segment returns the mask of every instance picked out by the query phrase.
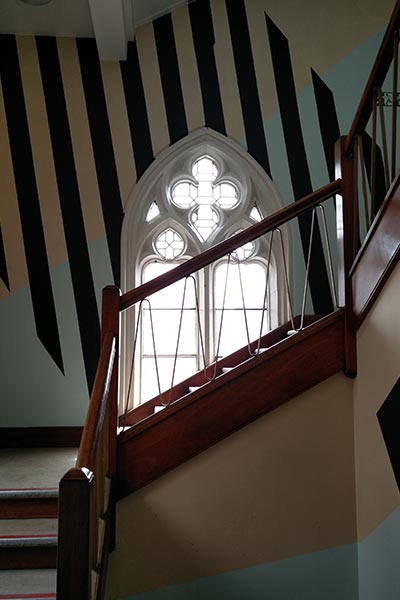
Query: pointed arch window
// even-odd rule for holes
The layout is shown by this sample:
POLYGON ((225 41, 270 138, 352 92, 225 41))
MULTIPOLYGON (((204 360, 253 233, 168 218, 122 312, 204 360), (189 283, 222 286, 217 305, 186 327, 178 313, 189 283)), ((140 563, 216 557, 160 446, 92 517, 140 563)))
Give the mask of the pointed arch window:
MULTIPOLYGON (((272 183, 248 155, 221 136, 207 131, 193 135, 166 153, 142 179, 128 207, 123 227, 122 248, 122 279, 126 291, 159 275, 261 219, 281 206, 272 183)), ((280 285, 276 259, 264 242, 258 240, 245 245, 230 256, 204 269, 184 282, 179 282, 152 296, 141 307, 141 315, 127 315, 122 333, 126 357, 132 356, 133 333, 140 317, 140 331, 137 341, 134 375, 134 403, 137 404, 158 395, 158 377, 163 391, 219 357, 247 344, 247 338, 256 339, 261 331, 265 333, 283 317, 284 305, 280 306, 278 289, 280 285), (262 312, 267 278, 268 282, 268 313, 264 317, 262 312), (246 305, 246 323, 243 319, 243 301, 246 305), (180 328, 181 334, 178 342, 176 332, 180 328)), ((128 363, 121 365, 123 390, 129 367, 128 363)))

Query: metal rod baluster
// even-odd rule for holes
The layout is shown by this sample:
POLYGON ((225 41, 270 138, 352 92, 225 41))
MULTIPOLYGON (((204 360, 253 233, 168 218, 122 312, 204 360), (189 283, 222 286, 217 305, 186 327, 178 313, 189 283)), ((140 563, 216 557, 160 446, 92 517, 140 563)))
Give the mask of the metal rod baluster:
POLYGON ((176 350, 175 351, 173 367, 171 379, 170 390, 169 398, 167 406, 171 403, 172 395, 172 390, 174 382, 176 368, 178 353, 181 334, 183 318, 185 300, 186 296, 187 282, 190 276, 185 278, 180 314, 178 330, 176 346, 176 350))
POLYGON ((197 279, 193 274, 187 277, 192 280, 194 285, 195 299, 197 320, 200 343, 202 359, 203 361, 203 369, 205 377, 211 381, 212 379, 208 378, 206 370, 207 370, 206 360, 205 347, 202 328, 200 314, 200 308, 198 288, 197 279))
POLYGON ((225 309, 226 295, 228 278, 229 270, 231 259, 231 254, 229 254, 227 263, 225 283, 224 288, 223 301, 221 313, 221 317, 219 331, 217 344, 215 358, 215 373, 216 371, 217 365, 217 361, 219 356, 219 352, 221 339, 223 320, 225 309))
MULTIPOLYGON (((364 156, 363 145, 361 136, 358 136, 359 150, 359 154, 358 154, 360 161, 361 176, 363 196, 365 219, 366 230, 368 231, 370 225, 370 221, 368 201, 367 185, 366 174, 366 169, 364 156)), ((371 195, 371 205, 372 203, 372 193, 371 195)))
POLYGON ((286 288, 286 289, 289 306, 290 319, 293 331, 295 328, 294 321, 293 306, 290 289, 289 279, 288 272, 286 256, 286 253, 284 248, 282 232, 280 228, 274 229, 279 234, 284 271, 286 288))
POLYGON ((134 365, 135 356, 137 341, 139 326, 140 321, 141 323, 142 315, 142 305, 144 301, 143 299, 139 304, 138 309, 138 316, 134 336, 134 341, 132 354, 132 358, 129 375, 128 386, 126 397, 124 410, 123 427, 124 432, 126 425, 126 421, 129 404, 129 400, 132 386, 134 365))
POLYGON ((268 296, 270 277, 271 260, 272 252, 273 239, 275 230, 271 231, 268 255, 267 263, 268 261, 267 269, 267 273, 263 303, 262 313, 260 326, 259 337, 258 341, 257 346, 256 354, 258 354, 260 350, 262 332, 264 324, 264 316, 267 309, 265 308, 268 296))
POLYGON ((390 185, 390 176, 389 165, 388 152, 387 141, 385 120, 383 106, 382 90, 379 87, 377 92, 378 96, 378 100, 380 119, 382 135, 382 140, 384 163, 385 185, 387 191, 390 185))
POLYGON ((358 241, 360 237, 359 205, 360 201, 359 184, 359 163, 360 165, 358 137, 356 137, 354 145, 354 187, 353 192, 354 196, 353 209, 353 220, 354 224, 353 231, 353 243, 352 248, 358 248, 358 241))
POLYGON ((308 283, 310 266, 311 258, 311 254, 313 238, 315 219, 316 209, 315 211, 315 207, 312 212, 312 219, 310 233, 308 253, 307 259, 305 279, 302 304, 300 325, 299 331, 303 329, 306 300, 308 283))
POLYGON ((396 154, 397 132, 397 99, 398 77, 398 55, 399 35, 399 31, 396 31, 394 37, 393 44, 394 42, 393 55, 393 75, 392 98, 392 132, 391 175, 391 180, 393 181, 395 177, 396 173, 396 154))
POLYGON ((368 217, 367 231, 371 223, 374 212, 375 189, 376 187, 376 160, 377 138, 377 106, 379 101, 378 90, 376 87, 373 94, 372 121, 372 131, 371 154, 371 165, 370 188, 370 209, 371 221, 368 217))
POLYGON ((240 263, 240 259, 237 250, 231 254, 235 254, 237 262, 240 286, 242 302, 243 312, 245 324, 247 343, 248 350, 250 355, 252 355, 252 353, 250 347, 250 338, 248 324, 247 313, 245 304, 244 291, 240 263))
POLYGON ((326 219, 325 211, 325 207, 321 205, 317 205, 319 206, 315 207, 320 209, 322 216, 323 227, 325 242, 326 247, 328 256, 328 263, 332 296, 333 294, 334 303, 336 308, 338 307, 338 303, 336 287, 334 276, 332 255, 330 243, 328 233, 326 219))

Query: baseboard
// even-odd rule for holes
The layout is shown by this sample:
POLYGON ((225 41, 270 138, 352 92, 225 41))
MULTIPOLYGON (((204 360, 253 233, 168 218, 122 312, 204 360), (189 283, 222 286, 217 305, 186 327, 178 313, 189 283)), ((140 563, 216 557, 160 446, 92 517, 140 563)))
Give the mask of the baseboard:
POLYGON ((71 426, 67 427, 6 427, 0 428, 0 447, 6 448, 7 447, 78 447, 80 443, 83 427, 79 426, 71 426))

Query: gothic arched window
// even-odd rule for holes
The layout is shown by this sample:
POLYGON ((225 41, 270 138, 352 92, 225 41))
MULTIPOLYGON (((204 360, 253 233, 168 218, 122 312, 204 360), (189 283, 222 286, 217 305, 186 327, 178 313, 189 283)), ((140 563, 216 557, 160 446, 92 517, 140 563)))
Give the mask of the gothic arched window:
MULTIPOLYGON (((124 291, 146 282, 265 217, 281 207, 272 183, 263 171, 244 151, 222 136, 206 130, 192 134, 161 155, 143 176, 129 202, 123 226, 122 249, 122 278, 124 291)), ((126 315, 122 334, 126 360, 122 365, 122 389, 126 394, 129 365, 129 360, 132 356, 135 325, 139 327, 136 345, 133 391, 136 405, 157 395, 159 382, 163 390, 194 373, 220 356, 224 356, 245 345, 249 336, 254 339, 276 326, 286 315, 285 302, 279 302, 279 290, 282 284, 276 257, 265 240, 255 240, 223 259, 195 274, 185 282, 181 281, 150 297, 140 307, 126 315), (262 312, 267 279, 268 283, 267 311, 262 312), (247 308, 244 318, 243 304, 247 308)))

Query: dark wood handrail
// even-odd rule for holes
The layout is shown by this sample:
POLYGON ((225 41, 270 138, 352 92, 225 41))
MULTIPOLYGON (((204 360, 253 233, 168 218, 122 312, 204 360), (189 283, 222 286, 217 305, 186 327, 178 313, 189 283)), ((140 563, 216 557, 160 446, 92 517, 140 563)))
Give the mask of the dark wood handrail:
POLYGON ((104 424, 104 420, 107 406, 109 389, 116 351, 116 341, 114 335, 110 332, 105 334, 102 345, 88 412, 86 418, 76 464, 76 468, 93 468, 98 439, 104 424))
POLYGON ((395 32, 400 28, 400 0, 397 0, 396 4, 375 61, 369 78, 365 88, 354 119, 345 143, 345 151, 346 155, 350 152, 352 152, 355 136, 361 133, 365 128, 372 112, 374 89, 382 85, 390 66, 393 56, 393 40, 395 32))
POLYGON ((170 271, 123 294, 120 299, 120 311, 125 310, 136 303, 170 285, 212 263, 238 248, 279 227, 308 210, 313 208, 323 201, 340 192, 341 188, 341 179, 337 179, 314 192, 274 213, 262 221, 253 225, 194 257, 170 271))

